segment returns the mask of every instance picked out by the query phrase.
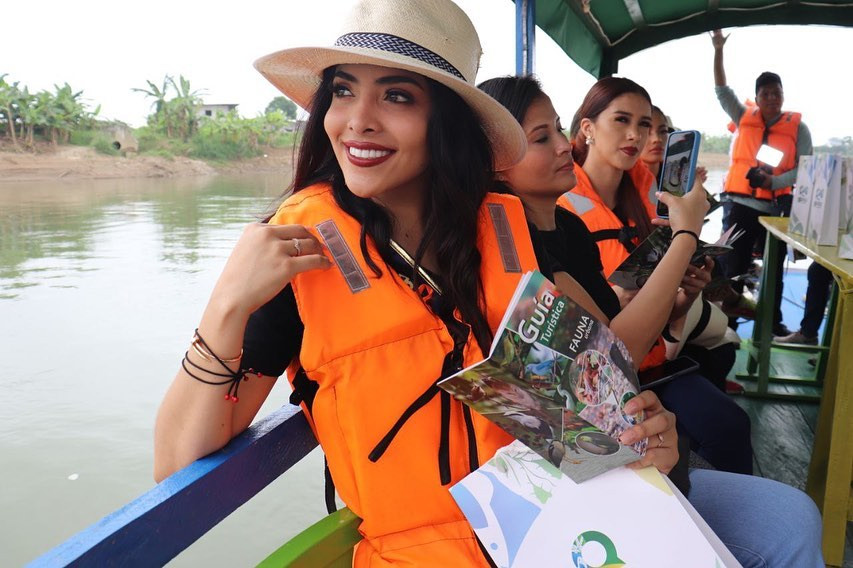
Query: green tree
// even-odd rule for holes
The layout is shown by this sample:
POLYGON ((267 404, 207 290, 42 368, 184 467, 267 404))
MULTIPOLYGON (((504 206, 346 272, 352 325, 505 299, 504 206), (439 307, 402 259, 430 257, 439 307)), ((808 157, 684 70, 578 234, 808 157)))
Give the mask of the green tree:
POLYGON ((145 80, 148 85, 148 89, 140 88, 133 88, 132 91, 141 93, 153 99, 152 105, 154 112, 148 116, 147 121, 149 126, 159 131, 165 131, 167 137, 172 137, 171 126, 171 122, 167 116, 167 90, 172 79, 168 74, 164 78, 162 86, 159 87, 149 80, 145 80))
POLYGON ((198 127, 198 110, 202 103, 201 95, 203 91, 195 91, 191 89, 189 80, 180 75, 178 83, 171 77, 170 82, 176 93, 175 97, 167 103, 171 106, 173 119, 175 120, 175 132, 186 142, 196 131, 198 127))
POLYGON ((19 112, 21 121, 19 137, 23 139, 25 146, 31 149, 34 147, 34 134, 35 128, 43 122, 42 117, 45 113, 44 109, 38 104, 38 96, 30 94, 28 88, 24 87, 21 91, 19 112))
POLYGON ((281 111, 285 118, 293 120, 296 117, 297 105, 292 101, 283 96, 277 96, 267 106, 265 110, 265 115, 277 110, 281 111))
POLYGON ((74 92, 67 82, 61 87, 54 84, 55 92, 52 102, 52 121, 49 122, 51 138, 55 145, 60 138, 63 143, 67 143, 70 137, 71 131, 78 127, 89 126, 89 116, 81 100, 83 91, 74 92))
POLYGON ((157 131, 165 133, 168 138, 179 137, 186 141, 198 130, 197 110, 202 103, 200 96, 203 92, 191 90, 190 81, 181 75, 177 81, 171 75, 166 75, 160 88, 150 80, 145 80, 149 88, 133 88, 133 92, 139 92, 155 100, 151 103, 154 111, 148 118, 148 125, 157 131), (174 91, 173 97, 169 99, 170 91, 174 91))
POLYGON ((5 80, 6 74, 0 75, 0 118, 5 123, 8 134, 15 148, 20 150, 21 148, 18 142, 16 131, 15 131, 21 92, 18 87, 19 82, 10 83, 5 80))
POLYGON ((701 144, 701 152, 728 154, 730 148, 732 137, 731 135, 715 136, 702 133, 701 144))

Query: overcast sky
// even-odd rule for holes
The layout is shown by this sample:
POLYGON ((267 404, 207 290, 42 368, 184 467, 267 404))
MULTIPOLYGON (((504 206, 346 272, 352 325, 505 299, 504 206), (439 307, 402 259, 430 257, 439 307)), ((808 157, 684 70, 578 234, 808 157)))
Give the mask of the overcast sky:
MULTIPOLYGON (((254 70, 251 63, 259 56, 287 47, 330 44, 335 38, 352 0, 243 0, 237 3, 152 0, 131 3, 106 0, 50 1, 17 3, 0 35, 0 72, 36 91, 68 81, 75 90, 81 90, 92 107, 100 103, 102 116, 142 126, 150 108, 150 100, 130 89, 145 86, 146 78, 161 84, 164 74, 185 75, 194 89, 204 89, 206 103, 238 103, 242 116, 255 116, 279 93, 254 70)), ((783 77, 787 108, 801 111, 817 145, 833 137, 853 136, 853 114, 846 109, 853 91, 850 56, 853 46, 853 29, 829 27, 776 27, 733 28, 726 48, 728 81, 742 99, 754 94, 754 79, 763 70, 773 70, 783 77)), ((704 34, 660 45, 620 61, 619 74, 636 80, 648 89, 655 103, 672 116, 677 126, 723 135, 728 120, 713 96, 712 49, 708 35, 704 34)), ((514 73, 514 3, 510 0, 457 0, 480 32, 484 53, 478 80, 514 73)), ((538 32, 536 71, 567 124, 594 79, 576 66, 544 33, 538 32)))

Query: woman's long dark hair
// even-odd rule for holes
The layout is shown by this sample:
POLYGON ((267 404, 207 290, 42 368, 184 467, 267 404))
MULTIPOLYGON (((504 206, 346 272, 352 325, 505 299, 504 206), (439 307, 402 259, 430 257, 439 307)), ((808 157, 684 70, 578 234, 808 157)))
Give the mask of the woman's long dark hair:
POLYGON ((493 98, 505 107, 521 125, 530 106, 538 98, 546 96, 538 80, 532 76, 509 76, 494 78, 479 83, 478 88, 493 98))
MULTIPOLYGON (((648 93, 642 86, 627 78, 606 77, 599 80, 590 89, 573 118, 571 129, 574 161, 582 167, 588 155, 588 148, 585 137, 580 130, 581 120, 585 118, 595 121, 602 112, 617 98, 625 94, 636 94, 646 99, 651 107, 651 99, 648 93)), ((653 229, 647 211, 637 188, 636 188, 627 170, 622 176, 616 195, 616 207, 612 210, 626 226, 632 220, 637 228, 640 240, 645 239, 653 229)))
MULTIPOLYGON (((519 124, 523 124, 527 112, 532 103, 541 97, 546 96, 538 80, 534 76, 528 75, 524 76, 506 76, 486 80, 476 86, 506 108, 513 116, 519 124)), ((493 191, 509 194, 516 194, 503 180, 495 180, 493 191)))
MULTIPOLYGON (((458 309, 485 354, 493 338, 485 314, 485 298, 480 277, 481 256, 477 246, 478 215, 480 207, 493 182, 493 156, 488 139, 475 113, 454 91, 437 82, 427 79, 432 99, 427 135, 429 157, 428 176, 429 189, 423 214, 424 232, 422 240, 415 254, 415 261, 418 266, 427 250, 431 249, 444 285, 442 292, 449 302, 458 309)), ((359 197, 349 191, 323 125, 324 119, 332 101, 332 86, 335 68, 328 68, 324 72, 321 84, 312 99, 311 112, 302 137, 292 189, 298 191, 318 182, 330 182, 338 206, 361 223, 360 249, 366 262, 377 277, 383 272, 368 252, 367 239, 372 239, 383 261, 387 264, 394 253, 390 247, 392 220, 386 210, 372 200, 359 197)), ((421 280, 416 270, 412 274, 415 285, 421 280)))

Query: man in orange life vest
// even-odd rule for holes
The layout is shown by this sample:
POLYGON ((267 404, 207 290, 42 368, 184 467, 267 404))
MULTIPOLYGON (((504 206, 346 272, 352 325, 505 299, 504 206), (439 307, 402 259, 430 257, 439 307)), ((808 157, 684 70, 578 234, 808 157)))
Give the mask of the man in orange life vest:
MULTIPOLYGON (((747 232, 734 244, 734 250, 720 259, 721 266, 726 277, 731 278, 747 273, 750 263, 754 246, 763 247, 766 233, 758 221, 760 215, 788 215, 790 211, 792 186, 796 178, 799 156, 813 153, 811 136, 799 113, 781 110, 784 99, 781 79, 776 73, 764 72, 756 79, 756 106, 745 107, 727 84, 723 63, 723 48, 727 38, 717 29, 711 35, 714 49, 714 74, 716 95, 722 107, 737 126, 731 152, 731 166, 724 183, 723 205, 724 209, 723 228, 727 229, 734 224, 747 232), (757 161, 756 155, 760 147, 765 144, 784 153, 781 161, 775 168, 757 161)), ((781 310, 783 255, 777 266, 766 268, 776 270, 779 287, 774 302, 775 308, 773 334, 781 337, 790 333, 782 322, 781 310)))

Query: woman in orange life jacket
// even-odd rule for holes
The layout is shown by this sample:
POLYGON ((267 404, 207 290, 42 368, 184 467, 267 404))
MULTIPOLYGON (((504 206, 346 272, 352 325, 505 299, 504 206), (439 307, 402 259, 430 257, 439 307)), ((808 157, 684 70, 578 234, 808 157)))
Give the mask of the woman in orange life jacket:
MULTIPOLYGON (((728 341, 710 350, 686 341, 680 353, 690 357, 699 363, 704 376, 723 392, 742 392, 743 387, 737 383, 726 379, 734 365, 736 356, 736 344, 728 341)), ((670 120, 659 107, 652 105, 651 125, 648 138, 641 154, 641 160, 659 181, 668 135, 675 130, 670 120)), ((726 283, 717 287, 714 293, 726 305, 743 305, 747 300, 735 291, 730 284, 726 283)), ((700 165, 696 170, 696 178, 703 183, 707 180, 707 170, 700 165)), ((712 262, 708 262, 716 278, 724 278, 721 269, 712 262)))
MULTIPOLYGON (((362 0, 357 4, 333 48, 292 48, 260 58, 255 65, 266 78, 310 113, 300 150, 291 194, 267 223, 248 226, 239 240, 215 286, 196 333, 158 413, 155 434, 155 478, 160 479, 224 445, 249 425, 284 368, 309 414, 340 498, 363 520, 353 565, 479 566, 488 564, 470 527, 447 489, 513 440, 503 430, 438 389, 437 381, 482 359, 522 274, 538 265, 521 204, 514 196, 491 194, 495 168, 507 168, 524 155, 525 137, 514 117, 474 85, 481 46, 469 18, 450 0, 362 0), (512 240, 501 238, 509 228, 512 240)), ((650 392, 632 399, 628 412, 646 411, 647 420, 623 434, 628 444, 651 436, 653 449, 646 456, 664 470, 676 462, 674 418, 650 392)))
MULTIPOLYGON (((645 89, 629 79, 612 77, 599 80, 589 91, 573 119, 573 155, 576 165, 577 185, 558 202, 574 210, 594 234, 606 236, 598 242, 605 274, 609 274, 629 255, 629 251, 650 233, 653 225, 664 222, 655 217, 653 205, 645 199, 647 184, 654 184, 654 178, 639 159, 652 125, 651 101, 645 89), (618 238, 608 238, 607 230, 619 234, 618 238)), ((745 412, 721 392, 698 380, 703 374, 696 374, 693 380, 684 377, 657 387, 656 391, 666 407, 677 414, 680 431, 691 439, 693 448, 718 469, 739 473, 752 473, 752 455, 749 419, 745 412), (719 399, 714 405, 707 404, 710 396, 719 399), (708 391, 698 395, 697 390, 708 391)), ((711 261, 707 258, 704 267, 688 266, 673 303, 669 304, 671 326, 664 328, 664 335, 669 334, 669 327, 675 329, 710 279, 711 261)), ((623 307, 629 304, 636 293, 613 286, 623 307)), ((656 364, 661 358, 659 344, 650 351, 645 364, 656 364)), ((697 191, 697 199, 704 198, 704 191, 697 191)))
MULTIPOLYGON (((540 235, 551 253, 558 258, 555 270, 565 270, 581 283, 611 320, 610 327, 625 341, 634 342, 639 335, 644 340, 645 351, 632 354, 636 361, 652 358, 647 353, 661 349, 660 333, 672 318, 674 301, 686 294, 678 288, 690 285, 701 290, 701 285, 684 278, 685 271, 704 272, 689 266, 690 255, 695 251, 696 241, 692 236, 683 234, 676 236, 671 247, 644 287, 621 306, 601 274, 601 266, 609 264, 601 252, 615 250, 614 246, 600 250, 591 243, 589 232, 579 229, 577 218, 556 207, 564 192, 576 185, 577 180, 586 180, 589 205, 579 217, 585 223, 592 215, 616 217, 591 188, 585 171, 575 163, 573 168, 568 142, 556 126, 553 107, 533 79, 504 78, 488 81, 480 86, 506 105, 522 123, 528 135, 528 151, 521 163, 499 174, 514 193, 522 198, 529 218, 540 230, 540 235), (506 93, 530 91, 525 97, 516 97, 528 101, 523 106, 506 93), (554 170, 549 160, 554 160, 560 169, 554 170), (540 153, 542 163, 536 163, 540 153)), ((690 441, 695 451, 719 469, 740 473, 752 473, 749 417, 734 402, 696 373, 655 388, 665 407, 676 414, 680 430, 690 441)), ((707 204, 701 194, 690 192, 683 201, 667 194, 660 198, 675 203, 676 210, 671 221, 675 233, 684 229, 693 233, 700 231, 707 204)), ((637 107, 619 105, 618 119, 631 115, 629 126, 616 122, 622 129, 634 131, 629 135, 638 148, 644 144, 648 129, 649 101, 638 96, 637 107)), ((651 225, 636 189, 630 186, 636 209, 647 226, 651 225)), ((635 165, 640 153, 636 151, 632 157, 617 163, 620 175, 635 165)), ((602 139, 610 137, 617 152, 622 141, 603 130, 602 139)), ((615 241, 623 258, 629 254, 619 242, 615 241)), ((589 228, 600 231, 603 222, 589 228)), ((611 258, 610 266, 619 264, 611 258)))
MULTIPOLYGON (((534 224, 548 249, 555 257, 554 270, 564 268, 580 282, 611 318, 610 328, 621 334, 636 332, 656 336, 670 313, 663 300, 671 304, 695 244, 690 237, 678 237, 646 284, 621 312, 617 298, 603 277, 597 248, 589 232, 576 216, 556 205, 558 196, 575 185, 578 168, 573 163, 570 144, 563 133, 557 113, 533 77, 503 77, 482 82, 479 87, 502 103, 522 125, 528 141, 527 153, 518 164, 497 174, 505 186, 522 199, 527 216, 534 224)), ((715 532, 744 566, 820 566, 820 518, 812 501, 800 491, 777 482, 757 477, 711 470, 690 470, 688 498, 715 532), (782 527, 769 527, 765 521, 769 513, 785 520, 782 527), (806 530, 801 530, 801 520, 805 520, 806 530), (776 513, 767 511, 769 505, 776 513)), ((681 199, 668 194, 661 197, 670 208, 670 224, 675 231, 700 229, 707 205, 695 191, 681 199)), ((705 403, 711 407, 732 402, 702 379, 689 376, 680 380, 698 383, 697 395, 707 397, 705 403)))

